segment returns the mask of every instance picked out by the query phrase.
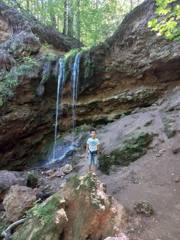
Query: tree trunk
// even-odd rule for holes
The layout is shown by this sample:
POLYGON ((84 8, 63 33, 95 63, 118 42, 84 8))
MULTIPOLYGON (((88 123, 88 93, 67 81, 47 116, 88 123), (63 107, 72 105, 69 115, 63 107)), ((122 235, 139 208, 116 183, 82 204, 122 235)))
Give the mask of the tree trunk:
POLYGON ((133 0, 130 0, 130 12, 133 8, 133 0))
POLYGON ((64 34, 69 36, 72 37, 73 35, 73 24, 74 20, 73 15, 73 8, 71 0, 64 0, 64 27, 63 32, 64 34))
POLYGON ((50 18, 51 24, 50 25, 54 27, 56 30, 56 21, 54 9, 54 5, 52 0, 48 0, 48 5, 50 18))
POLYGON ((81 29, 80 18, 80 0, 77 0, 77 38, 80 42, 81 33, 81 29))

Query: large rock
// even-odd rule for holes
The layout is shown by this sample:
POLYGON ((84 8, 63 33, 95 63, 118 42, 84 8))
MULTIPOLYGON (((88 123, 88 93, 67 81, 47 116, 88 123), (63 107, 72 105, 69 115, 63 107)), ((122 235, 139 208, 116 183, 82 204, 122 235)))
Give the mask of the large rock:
POLYGON ((73 239, 80 240, 91 239, 95 240, 102 239, 108 236, 112 236, 121 232, 126 225, 127 218, 125 209, 111 197, 106 195, 101 183, 95 175, 90 174, 81 177, 75 176, 69 179, 63 190, 56 193, 42 203, 37 205, 28 211, 28 218, 22 227, 21 225, 13 235, 13 240, 26 240, 27 238, 30 240, 36 239, 43 240, 49 240, 51 239, 56 240, 60 239, 69 240, 73 239))
POLYGON ((17 220, 24 215, 25 211, 30 208, 31 208, 36 199, 36 195, 34 191, 30 188, 25 186, 13 185, 15 186, 11 186, 8 193, 6 194, 4 198, 3 203, 5 209, 6 217, 10 222, 13 222, 17 220))
POLYGON ((26 181, 27 181, 25 176, 23 176, 23 174, 19 172, 11 171, 1 170, 0 173, 0 193, 7 191, 12 185, 26 185, 26 181))
POLYGON ((112 165, 128 166, 129 164, 145 154, 146 154, 148 146, 152 142, 153 138, 153 134, 151 133, 135 131, 135 132, 126 136, 123 141, 120 141, 119 145, 112 151, 108 153, 104 154, 102 154, 99 158, 99 164, 100 168, 103 172, 108 173, 112 165))

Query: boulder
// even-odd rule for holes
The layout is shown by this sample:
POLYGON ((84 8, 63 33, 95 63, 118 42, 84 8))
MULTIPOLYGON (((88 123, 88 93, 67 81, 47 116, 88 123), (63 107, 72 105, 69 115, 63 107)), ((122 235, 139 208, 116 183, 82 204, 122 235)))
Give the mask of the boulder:
POLYGON ((62 168, 63 173, 65 174, 69 174, 73 169, 71 164, 65 164, 62 168))
POLYGON ((69 178, 63 189, 53 195, 40 204, 36 204, 32 209, 28 210, 27 214, 28 218, 23 225, 19 227, 13 235, 13 240, 24 240, 28 239, 51 240, 49 239, 57 240, 62 239, 66 240, 73 239, 83 240, 89 238, 94 240, 103 239, 109 236, 115 236, 115 234, 122 232, 127 222, 127 215, 126 211, 122 205, 118 203, 111 197, 105 193, 101 183, 94 174, 90 173, 84 176, 76 176, 69 178))
POLYGON ((5 210, 6 218, 11 222, 17 221, 18 219, 24 215, 25 211, 33 206, 33 204, 36 200, 36 195, 34 191, 30 188, 25 186, 13 185, 9 190, 7 194, 6 194, 4 198, 3 203, 5 210))
POLYGON ((26 178, 22 173, 14 171, 1 170, 0 173, 0 193, 7 191, 12 185, 24 185, 25 187, 26 183, 26 178))
POLYGON ((135 131, 124 137, 124 138, 119 144, 119 146, 109 153, 103 154, 99 157, 99 166, 102 171, 106 173, 109 173, 111 166, 114 165, 127 166, 132 162, 136 160, 145 154, 146 154, 149 144, 152 142, 153 138, 153 134, 146 132, 135 131))

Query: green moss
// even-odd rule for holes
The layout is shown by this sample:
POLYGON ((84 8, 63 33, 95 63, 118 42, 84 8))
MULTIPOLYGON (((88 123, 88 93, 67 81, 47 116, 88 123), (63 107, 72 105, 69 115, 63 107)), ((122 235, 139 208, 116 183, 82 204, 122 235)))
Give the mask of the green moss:
POLYGON ((31 76, 31 74, 34 74, 34 68, 38 66, 39 66, 37 61, 34 59, 30 57, 25 57, 20 60, 19 60, 17 65, 15 66, 8 72, 7 71, 2 74, 0 80, 0 107, 4 105, 5 102, 9 99, 14 96, 14 91, 16 87, 20 82, 20 79, 25 76, 31 76))
POLYGON ((59 193, 56 193, 53 195, 45 201, 43 203, 37 204, 32 208, 26 212, 26 214, 27 220, 21 226, 14 234, 12 239, 15 240, 26 240, 31 233, 31 239, 36 240, 43 240, 45 236, 49 239, 58 239, 58 232, 56 224, 54 224, 54 218, 57 211, 59 210, 60 206, 61 197, 60 197, 59 193))
POLYGON ((66 54, 65 55, 65 80, 70 78, 71 74, 71 70, 74 59, 77 53, 81 52, 81 72, 80 70, 81 76, 79 77, 83 77, 83 81, 87 82, 89 78, 90 79, 93 76, 95 67, 94 62, 92 59, 89 48, 80 48, 78 49, 73 49, 66 54))
POLYGON ((83 189, 84 190, 88 190, 88 191, 93 189, 96 188, 96 183, 94 178, 92 174, 90 173, 88 174, 81 179, 80 178, 78 175, 73 176, 68 179, 67 182, 67 183, 72 185, 72 188, 77 190, 78 192, 83 189))
POLYGON ((56 193, 50 199, 49 198, 47 202, 42 202, 44 203, 37 204, 32 208, 28 211, 27 210, 27 215, 29 216, 35 217, 42 220, 40 221, 44 224, 51 224, 53 218, 55 213, 59 208, 60 204, 60 196, 56 193))
POLYGON ((99 165, 101 170, 106 173, 108 174, 111 166, 114 165, 126 166, 140 157, 145 154, 147 150, 147 146, 149 145, 153 138, 152 134, 142 132, 140 133, 136 133, 131 136, 128 136, 117 149, 113 150, 110 155, 104 155, 100 156, 99 161, 99 165))
MULTIPOLYGON (((90 125, 84 123, 84 124, 81 125, 76 127, 74 130, 75 135, 78 137, 79 136, 83 136, 83 139, 85 137, 86 138, 87 137, 87 133, 90 129, 90 125)), ((71 131, 73 130, 69 130, 69 133, 73 132, 71 131)))
POLYGON ((83 180, 83 184, 85 187, 86 188, 90 190, 97 188, 96 187, 96 183, 95 179, 94 179, 92 174, 90 173, 86 175, 83 180))
POLYGON ((75 175, 67 179, 67 184, 72 184, 73 188, 75 188, 75 189, 79 186, 80 182, 79 176, 77 175, 75 175))
POLYGON ((6 228, 10 225, 0 219, 1 221, 0 222, 0 239, 2 239, 4 238, 1 238, 1 235, 4 230, 6 230, 6 228))
POLYGON ((73 49, 71 50, 67 53, 65 55, 65 59, 67 59, 75 57, 75 56, 79 51, 80 53, 80 49, 73 49))
POLYGON ((38 176, 37 172, 33 171, 29 172, 28 171, 27 180, 27 186, 33 188, 37 187, 38 183, 38 176))
POLYGON ((82 55, 83 63, 83 77, 86 83, 94 74, 95 68, 94 62, 91 56, 90 51, 84 51, 82 55))
POLYGON ((171 138, 175 136, 176 134, 176 128, 175 130, 173 119, 170 118, 170 116, 164 114, 162 117, 163 122, 164 126, 164 131, 168 138, 171 138))
POLYGON ((33 221, 30 220, 25 223, 26 224, 21 225, 20 229, 13 234, 12 239, 13 240, 27 240, 30 235, 32 240, 44 240, 46 235, 47 240, 48 239, 58 239, 58 232, 55 226, 55 224, 48 224, 44 226, 41 222, 33 219, 33 221))

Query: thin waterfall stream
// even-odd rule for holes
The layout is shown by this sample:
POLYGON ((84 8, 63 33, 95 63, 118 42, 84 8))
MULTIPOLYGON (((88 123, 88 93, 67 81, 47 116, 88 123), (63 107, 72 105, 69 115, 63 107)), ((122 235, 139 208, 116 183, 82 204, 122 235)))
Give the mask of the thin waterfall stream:
POLYGON ((59 61, 59 72, 58 76, 57 91, 56 108, 55 126, 54 135, 54 141, 53 152, 53 156, 52 161, 54 162, 56 159, 57 136, 58 130, 57 132, 58 128, 58 117, 61 110, 61 101, 63 88, 65 77, 65 65, 64 58, 60 58, 59 61))
POLYGON ((75 143, 75 135, 74 137, 75 133, 76 121, 76 106, 78 94, 78 89, 79 75, 80 61, 81 53, 77 53, 75 57, 74 63, 72 67, 72 76, 71 80, 72 92, 72 128, 73 134, 72 132, 73 136, 73 146, 75 143))
POLYGON ((71 71, 71 77, 70 81, 71 87, 71 96, 72 118, 72 141, 70 142, 59 142, 59 128, 61 115, 62 95, 64 86, 65 78, 65 59, 60 57, 59 61, 59 65, 57 85, 56 98, 55 122, 54 127, 54 138, 53 149, 52 151, 45 162, 44 166, 49 166, 56 163, 65 162, 68 157, 72 156, 76 147, 75 140, 76 115, 76 106, 78 95, 79 70, 80 66, 80 60, 81 54, 77 53, 72 64, 71 71))

